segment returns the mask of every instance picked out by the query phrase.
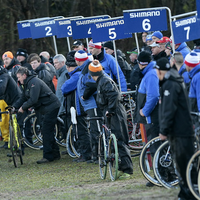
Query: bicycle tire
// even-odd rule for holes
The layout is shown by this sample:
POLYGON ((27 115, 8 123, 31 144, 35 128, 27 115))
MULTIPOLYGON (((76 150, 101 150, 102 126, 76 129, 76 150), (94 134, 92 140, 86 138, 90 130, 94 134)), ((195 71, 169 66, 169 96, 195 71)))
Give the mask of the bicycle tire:
POLYGON ((178 175, 176 174, 175 173, 176 169, 175 171, 174 163, 172 159, 171 152, 168 154, 167 154, 170 147, 168 141, 166 141, 158 148, 154 156, 153 161, 153 169, 155 176, 157 179, 161 184, 163 186, 168 189, 175 188, 175 186, 179 183, 178 179, 178 175))
MULTIPOLYGON (((199 171, 200 167, 199 163, 200 165, 200 150, 198 150, 198 151, 193 154, 195 155, 193 155, 188 163, 186 173, 186 178, 188 186, 191 192, 195 197, 196 199, 200 200, 200 196, 199 187, 200 179, 199 181, 200 176, 199 171), (192 169, 196 169, 198 173, 197 180, 193 180, 192 179, 191 175, 192 173, 192 169), (195 181, 196 183, 192 182, 195 181)), ((192 178, 194 179, 194 177, 192 178)))
POLYGON ((33 125, 35 118, 35 113, 33 113, 29 115, 24 119, 23 124, 22 136, 23 138, 24 144, 30 148, 36 150, 42 150, 43 148, 43 146, 35 136, 35 135, 33 131, 33 125), (30 131, 31 135, 31 142, 29 137, 29 140, 26 138, 25 131, 28 131, 26 130, 30 131))
POLYGON ((146 144, 143 148, 140 154, 139 161, 139 163, 140 169, 142 173, 147 180, 155 185, 160 186, 162 186, 160 182, 157 180, 156 179, 154 174, 152 165, 153 161, 153 157, 151 153, 150 152, 150 148, 154 145, 156 144, 159 145, 162 143, 159 137, 156 137, 154 138, 148 142, 146 144))
POLYGON ((77 130, 78 132, 77 127, 77 125, 72 124, 72 130, 70 136, 70 142, 71 148, 73 152, 76 156, 76 157, 80 157, 80 153, 78 151, 78 146, 79 148, 78 141, 78 134, 77 130))
POLYGON ((56 143, 61 146, 64 147, 66 147, 66 134, 64 122, 60 117, 57 117, 57 124, 56 122, 57 128, 57 133, 55 137, 56 143))
POLYGON ((21 166, 23 164, 22 149, 22 138, 21 131, 18 123, 17 128, 17 138, 19 146, 18 149, 17 153, 20 159, 21 166))
POLYGON ((98 150, 99 167, 100 175, 101 179, 105 179, 107 174, 107 157, 108 151, 107 153, 108 145, 106 144, 106 140, 105 135, 103 132, 99 137, 98 150))
POLYGON ((66 149, 70 157, 74 158, 78 158, 77 157, 74 153, 71 146, 70 141, 71 134, 72 130, 72 125, 70 125, 67 133, 66 140, 66 149))
POLYGON ((142 139, 141 136, 140 127, 138 123, 134 123, 132 117, 132 116, 134 112, 134 108, 132 109, 130 109, 126 111, 127 113, 127 122, 129 138, 129 143, 128 143, 130 150, 137 151, 141 151, 143 147, 142 139))
POLYGON ((114 181, 117 179, 118 169, 118 164, 119 160, 118 149, 116 136, 113 134, 110 135, 108 150, 108 155, 109 163, 108 161, 110 176, 111 180, 114 181))

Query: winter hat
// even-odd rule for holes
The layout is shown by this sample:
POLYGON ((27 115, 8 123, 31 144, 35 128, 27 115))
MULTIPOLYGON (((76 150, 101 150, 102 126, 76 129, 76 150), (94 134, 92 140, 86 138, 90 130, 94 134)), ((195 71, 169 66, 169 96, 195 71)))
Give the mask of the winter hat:
POLYGON ((74 58, 76 51, 72 50, 74 51, 70 51, 67 55, 66 60, 66 65, 70 67, 74 67, 77 66, 76 61, 75 63, 75 58, 74 58))
POLYGON ((78 47, 79 46, 84 44, 79 40, 77 40, 73 42, 72 48, 78 47))
POLYGON ((87 53, 83 50, 80 50, 76 52, 75 55, 75 60, 77 61, 81 61, 79 62, 84 61, 85 61, 89 58, 88 57, 87 53))
POLYGON ((138 59, 139 64, 143 65, 147 65, 151 62, 152 58, 151 60, 151 54, 150 53, 146 51, 143 51, 139 54, 138 59))
POLYGON ((94 44, 92 40, 90 40, 89 45, 89 47, 98 48, 96 49, 101 49, 102 45, 101 46, 101 42, 95 43, 94 44))
POLYGON ((113 43, 112 41, 107 41, 109 42, 105 42, 103 45, 103 47, 106 47, 112 50, 114 50, 113 43))
POLYGON ((198 57, 197 53, 192 52, 190 53, 189 53, 186 55, 184 63, 188 66, 190 67, 194 67, 198 65, 199 63, 200 65, 199 55, 198 57))
POLYGON ((156 31, 152 34, 152 38, 154 36, 160 39, 162 39, 163 35, 160 31, 156 31))
POLYGON ((169 60, 165 57, 163 57, 159 59, 156 61, 156 66, 154 68, 165 71, 169 71, 171 67, 170 68, 169 60))
POLYGON ((150 33, 148 36, 147 34, 146 41, 152 41, 152 35, 150 33))
POLYGON ((99 62, 98 60, 92 60, 94 61, 90 63, 89 68, 89 72, 91 76, 101 76, 99 75, 103 74, 103 70, 102 66, 99 62))
POLYGON ((22 56, 24 56, 26 59, 28 57, 27 50, 26 49, 18 48, 16 55, 19 56, 17 55, 22 56))
POLYGON ((3 59, 7 57, 8 57, 12 59, 15 57, 13 56, 12 52, 8 51, 6 52, 2 55, 2 59, 3 59))
POLYGON ((95 60, 94 59, 93 55, 89 53, 88 54, 88 59, 91 61, 95 60))

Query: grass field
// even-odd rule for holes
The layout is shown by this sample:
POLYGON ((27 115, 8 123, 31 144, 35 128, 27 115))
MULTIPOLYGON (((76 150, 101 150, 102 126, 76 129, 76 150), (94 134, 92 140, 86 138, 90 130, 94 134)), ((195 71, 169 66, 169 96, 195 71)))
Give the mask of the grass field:
MULTIPOLYGON (((27 200, 46 199, 50 200, 77 199, 85 200, 90 199, 112 199, 110 200, 119 199, 150 200, 173 200, 177 199, 178 190, 170 190, 160 187, 156 187, 149 188, 145 186, 146 182, 147 182, 140 171, 138 157, 133 158, 134 172, 130 179, 125 181, 119 180, 112 182, 109 178, 109 173, 107 176, 106 180, 101 180, 99 174, 98 165, 94 164, 80 163, 72 162, 72 158, 67 155, 62 155, 60 160, 45 164, 40 165, 36 164, 36 161, 42 158, 42 151, 37 151, 26 147, 25 154, 23 157, 24 161, 24 165, 21 165, 17 168, 15 168, 12 161, 6 156, 11 150, 0 149, 0 157, 1 155, 0 164, 1 171, 0 192, 0 200, 13 200, 18 199, 27 200)), ((66 149, 60 148, 61 152, 66 149)), ((0 145, 4 144, 0 141, 0 145)))

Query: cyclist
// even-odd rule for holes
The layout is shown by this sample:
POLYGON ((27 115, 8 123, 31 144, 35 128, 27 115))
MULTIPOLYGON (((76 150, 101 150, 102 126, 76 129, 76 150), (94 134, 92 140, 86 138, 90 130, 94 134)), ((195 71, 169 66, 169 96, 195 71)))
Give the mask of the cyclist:
POLYGON ((54 135, 54 128, 56 123, 57 117, 58 112, 60 107, 60 103, 57 97, 45 83, 40 79, 36 77, 29 72, 27 68, 22 67, 16 72, 18 80, 23 86, 23 92, 19 100, 12 105, 16 108, 20 108, 18 112, 22 113, 29 108, 33 107, 37 115, 38 112, 44 115, 42 130, 43 140, 43 158, 37 161, 37 164, 47 163, 55 160, 60 159, 60 155, 59 148, 55 140, 54 135))
POLYGON ((188 187, 186 179, 186 171, 187 165, 190 159, 194 152, 194 135, 192 122, 190 114, 187 94, 185 88, 183 81, 183 78, 179 75, 178 71, 171 67, 167 58, 162 58, 157 61, 157 65, 155 66, 160 82, 161 86, 160 93, 159 109, 160 109, 159 115, 160 123, 160 133, 159 135, 161 140, 165 140, 168 139, 171 149, 173 153, 172 156, 176 164, 176 168, 178 172, 179 177, 179 181, 180 191, 178 195, 179 199, 195 199, 191 193, 188 187))
POLYGON ((104 116, 108 117, 112 116, 111 119, 111 131, 116 135, 118 147, 119 155, 121 162, 119 165, 119 171, 118 175, 119 179, 129 179, 131 174, 133 173, 133 166, 130 154, 130 150, 128 148, 128 143, 129 137, 128 139, 127 119, 126 112, 123 106, 120 101, 121 97, 120 93, 116 85, 113 80, 104 73, 103 74, 103 69, 101 64, 100 64, 98 60, 94 60, 89 66, 89 72, 93 79, 96 81, 97 85, 97 91, 98 91, 96 99, 97 102, 102 111, 104 116))
MULTIPOLYGON (((8 74, 6 69, 1 66, 0 67, 0 107, 1 111, 5 111, 5 108, 9 105, 11 105, 19 99, 21 93, 20 89, 17 84, 12 77, 8 74)), ((2 122, 0 122, 1 133, 5 143, 1 148, 5 148, 6 149, 8 148, 9 130, 9 115, 2 115, 2 122)))
MULTIPOLYGON (((74 161, 79 162, 84 162, 90 160, 91 160, 91 154, 90 137, 87 128, 87 124, 85 120, 85 113, 83 110, 83 108, 80 103, 78 94, 77 89, 77 82, 78 82, 81 71, 79 67, 77 67, 77 63, 75 61, 74 56, 76 52, 77 51, 72 51, 68 53, 67 58, 67 64, 66 62, 68 72, 66 75, 68 76, 68 80, 65 81, 61 88, 62 92, 65 97, 65 104, 66 108, 67 118, 71 118, 70 109, 72 107, 76 108, 77 118, 77 124, 78 134, 79 148, 81 156, 77 159, 72 160, 74 161)), ((83 50, 78 50, 81 51, 83 50)))

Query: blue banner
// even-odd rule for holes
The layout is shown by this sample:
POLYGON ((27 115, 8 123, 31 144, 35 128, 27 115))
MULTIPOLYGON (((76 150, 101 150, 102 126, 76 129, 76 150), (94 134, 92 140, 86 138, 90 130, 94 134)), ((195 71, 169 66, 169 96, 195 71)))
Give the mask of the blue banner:
POLYGON ((21 23, 17 23, 19 38, 20 39, 24 39, 33 37, 31 35, 30 26, 30 22, 25 22, 21 23))
POLYGON ((125 26, 125 33, 134 33, 141 32, 156 31, 167 30, 167 22, 166 9, 157 9, 155 10, 131 10, 123 11, 125 26))

